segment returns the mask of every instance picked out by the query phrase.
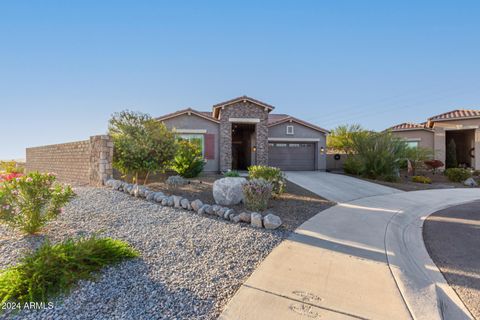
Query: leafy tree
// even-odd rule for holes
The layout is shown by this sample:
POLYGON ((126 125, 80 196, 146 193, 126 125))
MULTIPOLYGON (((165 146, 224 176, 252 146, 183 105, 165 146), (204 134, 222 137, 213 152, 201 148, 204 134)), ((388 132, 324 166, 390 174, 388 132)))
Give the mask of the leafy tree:
POLYGON ((185 178, 192 178, 198 176, 202 172, 205 162, 202 156, 201 149, 195 144, 187 140, 183 139, 179 139, 177 142, 178 147, 177 152, 171 164, 171 168, 181 176, 185 178))
POLYGON ((342 151, 347 154, 352 153, 353 149, 353 142, 354 136, 361 135, 365 135, 367 131, 359 124, 354 124, 350 125, 341 125, 337 127, 331 131, 327 138, 327 144, 328 148, 335 150, 342 151))
POLYGON ((456 144, 453 138, 449 141, 449 142, 447 146, 446 155, 446 168, 454 168, 458 167, 457 157, 456 152, 456 144))
POLYGON ((165 171, 175 155, 176 147, 174 134, 166 128, 164 124, 152 118, 147 114, 126 110, 121 112, 113 114, 109 122, 109 131, 114 143, 114 149, 113 166, 124 175, 132 175, 137 184, 139 175, 145 176, 144 183, 146 184, 149 174, 165 171))

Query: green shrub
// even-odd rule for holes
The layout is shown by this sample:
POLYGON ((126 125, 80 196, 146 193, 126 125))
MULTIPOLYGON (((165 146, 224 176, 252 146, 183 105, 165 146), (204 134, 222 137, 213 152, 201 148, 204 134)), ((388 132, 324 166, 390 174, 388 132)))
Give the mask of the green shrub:
POLYGON ((46 302, 59 294, 68 293, 69 289, 80 280, 93 278, 93 273, 98 271, 105 266, 120 262, 125 259, 131 259, 139 256, 138 252, 122 241, 109 238, 101 238, 91 237, 75 241, 71 239, 59 244, 53 245, 47 241, 36 251, 28 254, 16 265, 0 272, 0 305, 8 301, 21 303, 32 302, 46 302))
POLYGON ((363 165, 359 157, 358 157, 354 155, 349 155, 346 159, 344 163, 344 169, 345 173, 356 175, 361 175, 363 171, 363 165))
POLYGON ((240 175, 238 171, 232 170, 233 171, 228 171, 224 173, 224 177, 240 177, 240 175))
POLYGON ((445 169, 445 174, 451 182, 462 182, 471 177, 471 173, 469 170, 462 168, 450 168, 446 170, 445 169))
POLYGON ((46 174, 35 172, 27 175, 3 182, 0 186, 0 222, 3 222, 30 234, 37 232, 45 223, 54 218, 62 211, 62 207, 75 195, 70 186, 66 186, 55 183, 56 179, 55 175, 50 173, 46 174))
POLYGON ((175 156, 172 162, 171 167, 176 173, 185 178, 190 178, 197 177, 202 171, 204 167, 205 163, 200 148, 188 140, 180 139, 177 142, 178 148, 175 156))
POLYGON ((414 176, 411 178, 412 182, 413 182, 425 184, 431 184, 432 182, 432 181, 429 177, 423 176, 414 176))
POLYGON ((472 173, 472 175, 476 177, 480 176, 480 170, 474 170, 472 173))
POLYGON ((248 167, 248 173, 249 179, 263 179, 272 184, 272 192, 274 196, 280 195, 285 192, 286 187, 286 183, 284 174, 279 168, 267 166, 256 165, 248 167))
POLYGON ((24 168, 17 163, 18 162, 11 160, 13 161, 0 161, 0 171, 3 171, 7 173, 22 173, 24 172, 24 168))
POLYGON ((266 209, 272 193, 272 184, 264 179, 252 179, 243 185, 244 201, 246 208, 253 211, 262 211, 266 209))

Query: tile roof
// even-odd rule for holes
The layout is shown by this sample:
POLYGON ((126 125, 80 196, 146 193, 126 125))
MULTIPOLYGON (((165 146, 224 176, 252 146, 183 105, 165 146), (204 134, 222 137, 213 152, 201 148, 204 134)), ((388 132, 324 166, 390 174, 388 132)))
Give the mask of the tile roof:
POLYGON ((454 119, 463 118, 480 117, 480 110, 472 110, 458 109, 456 110, 455 110, 440 114, 432 117, 427 120, 432 121, 439 121, 450 120, 454 119))
POLYGON ((421 129, 425 129, 425 123, 418 124, 416 123, 405 122, 391 127, 386 130, 397 131, 410 130, 421 129))
POLYGON ((268 108, 272 110, 275 108, 271 105, 256 99, 244 95, 233 99, 216 104, 213 107, 214 109, 220 107, 234 103, 241 100, 247 100, 254 103, 268 108))

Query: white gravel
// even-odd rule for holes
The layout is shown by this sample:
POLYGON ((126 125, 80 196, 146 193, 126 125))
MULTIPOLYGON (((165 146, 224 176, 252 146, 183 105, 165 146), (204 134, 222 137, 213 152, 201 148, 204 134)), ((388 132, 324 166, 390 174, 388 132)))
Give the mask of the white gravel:
MULTIPOLYGON (((65 212, 56 220, 49 223, 43 233, 55 242, 71 237, 96 233, 127 241, 141 252, 141 257, 104 270, 95 282, 83 281, 68 296, 56 300, 54 309, 34 310, 25 310, 16 315, 2 314, 0 319, 119 319, 215 319, 238 288, 266 256, 288 233, 283 230, 271 231, 233 223, 220 219, 162 206, 129 196, 123 193, 107 189, 89 188, 77 188, 78 195, 66 208, 65 212)), ((0 226, 0 269, 16 264, 24 249, 34 248, 41 243, 43 237, 23 237, 18 233, 0 226)))

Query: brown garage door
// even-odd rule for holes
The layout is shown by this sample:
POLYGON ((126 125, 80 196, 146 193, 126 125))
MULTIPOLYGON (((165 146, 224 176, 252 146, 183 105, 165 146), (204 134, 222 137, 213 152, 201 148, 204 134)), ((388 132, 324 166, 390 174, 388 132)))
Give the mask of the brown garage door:
POLYGON ((269 165, 281 168, 282 170, 299 171, 304 171, 315 170, 315 143, 301 143, 279 142, 269 143, 269 165))

